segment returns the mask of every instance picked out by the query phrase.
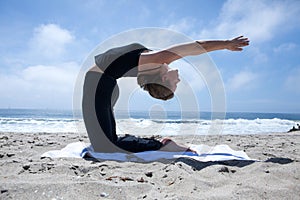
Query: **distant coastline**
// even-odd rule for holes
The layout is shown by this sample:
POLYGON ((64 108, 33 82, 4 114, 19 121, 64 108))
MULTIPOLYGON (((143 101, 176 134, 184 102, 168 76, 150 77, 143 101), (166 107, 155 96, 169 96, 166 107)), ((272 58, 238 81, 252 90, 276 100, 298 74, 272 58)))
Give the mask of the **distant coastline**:
MULTIPOLYGON (((192 111, 165 111, 165 113, 152 111, 151 112, 147 111, 131 110, 132 111, 119 110, 115 110, 116 118, 122 119, 130 117, 133 118, 153 119, 153 116, 160 116, 160 114, 163 114, 164 118, 167 117, 167 119, 181 119, 186 117, 188 119, 212 119, 212 113, 208 111, 204 111, 199 113, 192 111)), ((0 117, 27 117, 25 116, 34 117, 47 117, 52 118, 50 117, 73 118, 73 110, 69 109, 43 109, 21 108, 0 108, 0 117)), ((274 118, 300 121, 300 113, 294 112, 296 113, 290 113, 278 112, 280 113, 272 112, 226 112, 225 119, 250 119, 248 120, 257 119, 274 119, 274 118)))
MULTIPOLYGON (((193 134, 197 134, 201 135, 206 134, 213 124, 213 122, 216 118, 212 118, 212 113, 208 112, 203 112, 199 113, 193 112, 186 112, 168 111, 164 113, 159 112, 137 111, 116 111, 116 117, 118 130, 118 134, 137 132, 137 134, 147 134, 151 135, 156 134, 164 135, 193 134)), ((38 132, 55 133, 78 132, 78 126, 82 127, 80 131, 84 131, 84 126, 81 116, 74 117, 72 110, 36 109, 0 109, 0 132, 30 132, 34 133, 38 132)), ((257 113, 235 112, 227 112, 225 118, 218 119, 223 125, 222 134, 259 134, 285 132, 289 131, 293 127, 300 123, 300 114, 296 113, 257 113)))

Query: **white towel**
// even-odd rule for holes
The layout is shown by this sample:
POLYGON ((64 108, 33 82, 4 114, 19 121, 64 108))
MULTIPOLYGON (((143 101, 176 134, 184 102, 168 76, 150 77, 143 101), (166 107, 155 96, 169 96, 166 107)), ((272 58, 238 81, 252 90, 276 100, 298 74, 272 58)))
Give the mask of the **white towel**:
POLYGON ((203 162, 213 161, 236 160, 254 160, 249 158, 245 152, 232 150, 228 145, 219 145, 212 147, 205 145, 192 145, 189 147, 198 153, 186 152, 174 152, 152 151, 148 151, 136 153, 129 154, 123 153, 104 153, 94 152, 92 147, 90 145, 80 142, 76 142, 69 144, 61 150, 54 150, 46 152, 40 156, 43 157, 49 157, 53 158, 66 157, 82 158, 88 156, 98 159, 105 160, 125 161, 148 162, 163 159, 174 159, 178 158, 183 157, 194 159, 203 162))

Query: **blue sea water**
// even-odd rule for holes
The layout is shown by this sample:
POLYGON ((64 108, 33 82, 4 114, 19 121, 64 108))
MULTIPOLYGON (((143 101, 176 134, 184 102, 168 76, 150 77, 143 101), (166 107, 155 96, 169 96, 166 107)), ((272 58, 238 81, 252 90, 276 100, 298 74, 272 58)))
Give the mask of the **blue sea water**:
MULTIPOLYGON (((160 130, 159 134, 164 135, 180 134, 184 132, 187 133, 193 131, 197 134, 205 134, 212 125, 216 115, 209 112, 194 113, 196 112, 183 112, 169 111, 165 113, 150 113, 147 111, 132 111, 128 112, 122 111, 116 111, 115 115, 117 120, 118 131, 123 132, 130 133, 137 130, 139 126, 145 135, 145 127, 151 136, 156 133, 158 129, 160 130)), ((82 119, 73 116, 72 110, 53 110, 45 109, 41 110, 35 109, 0 109, 0 132, 41 132, 54 133, 75 132, 78 130, 76 126, 81 123, 82 125, 82 119)), ((222 133, 227 134, 259 134, 281 132, 285 132, 300 123, 300 113, 258 113, 236 112, 228 112, 222 120, 223 125, 223 129, 222 133)))

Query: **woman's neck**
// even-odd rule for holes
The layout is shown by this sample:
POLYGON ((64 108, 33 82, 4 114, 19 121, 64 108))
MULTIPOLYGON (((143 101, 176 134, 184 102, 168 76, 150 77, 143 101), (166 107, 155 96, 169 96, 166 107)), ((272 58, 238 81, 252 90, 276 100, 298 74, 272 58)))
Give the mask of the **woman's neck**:
POLYGON ((150 63, 152 64, 147 63, 149 64, 139 65, 138 68, 138 73, 149 74, 156 74, 161 68, 161 64, 153 63, 154 64, 150 63))

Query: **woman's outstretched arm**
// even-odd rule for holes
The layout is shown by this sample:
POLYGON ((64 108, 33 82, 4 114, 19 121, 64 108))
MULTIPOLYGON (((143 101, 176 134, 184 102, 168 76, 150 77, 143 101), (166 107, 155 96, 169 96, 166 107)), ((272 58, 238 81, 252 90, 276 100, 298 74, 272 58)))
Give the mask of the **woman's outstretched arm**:
POLYGON ((144 53, 140 56, 139 65, 150 63, 159 63, 163 64, 164 63, 168 64, 174 61, 187 56, 193 56, 202 54, 208 52, 225 49, 233 51, 242 51, 245 46, 249 45, 249 39, 242 36, 240 36, 230 40, 216 40, 202 41, 198 41, 186 43, 175 45, 159 51, 144 53))

